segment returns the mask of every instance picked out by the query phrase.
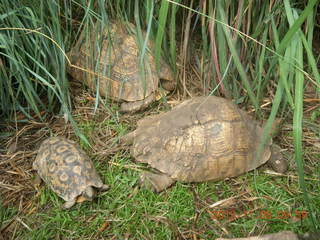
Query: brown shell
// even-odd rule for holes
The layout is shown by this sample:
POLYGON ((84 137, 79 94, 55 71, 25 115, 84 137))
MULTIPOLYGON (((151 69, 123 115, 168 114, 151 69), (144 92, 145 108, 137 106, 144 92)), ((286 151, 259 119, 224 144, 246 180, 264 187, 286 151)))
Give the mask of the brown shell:
POLYGON ((84 33, 83 31, 78 42, 69 54, 73 64, 82 68, 89 70, 89 73, 72 67, 68 70, 72 77, 86 83, 91 88, 96 89, 95 77, 99 76, 99 92, 101 96, 106 96, 116 100, 133 101, 142 100, 151 95, 158 87, 159 77, 172 81, 173 79, 173 74, 169 66, 162 62, 161 65, 160 77, 157 73, 156 70, 154 57, 148 51, 153 48, 153 43, 149 41, 144 59, 143 68, 140 67, 140 60, 139 49, 135 35, 131 32, 136 30, 134 25, 129 23, 111 22, 104 29, 100 35, 100 28, 97 23, 95 27, 90 33, 91 41, 85 42, 85 38, 83 38, 84 33), (96 51, 99 40, 102 41, 100 51, 96 51), (144 74, 139 70, 144 68, 144 74), (93 63, 92 67, 88 64, 93 63), (98 60, 93 61, 93 59, 100 59, 98 60))
POLYGON ((146 118, 138 122, 138 128, 133 134, 134 140, 132 150, 132 154, 138 162, 148 163, 152 167, 168 175, 175 180, 187 182, 196 182, 209 180, 213 180, 236 176, 256 168, 266 162, 271 157, 270 143, 263 148, 262 155, 257 156, 258 147, 261 142, 262 128, 243 111, 239 109, 231 101, 217 97, 212 96, 194 98, 184 102, 174 108, 169 112, 146 118))
POLYGON ((45 183, 49 185, 56 193, 66 201, 73 200, 82 194, 89 185, 98 188, 102 188, 103 184, 97 172, 96 171, 92 162, 83 150, 74 142, 62 137, 51 137, 43 142, 40 147, 36 158, 33 164, 33 169, 36 170, 45 183))

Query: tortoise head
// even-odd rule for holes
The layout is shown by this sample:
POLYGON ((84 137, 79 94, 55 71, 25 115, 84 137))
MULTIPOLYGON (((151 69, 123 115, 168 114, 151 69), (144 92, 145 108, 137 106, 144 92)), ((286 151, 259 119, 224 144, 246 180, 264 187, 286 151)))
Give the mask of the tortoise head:
POLYGON ((288 163, 282 153, 281 150, 280 146, 276 145, 277 144, 272 144, 271 146, 271 150, 272 154, 269 161, 268 160, 268 165, 275 171, 279 173, 285 173, 288 169, 288 163))
POLYGON ((162 60, 161 62, 159 76, 161 84, 161 85, 164 89, 168 91, 172 91, 174 90, 176 86, 176 82, 174 76, 174 74, 170 67, 167 63, 162 60))

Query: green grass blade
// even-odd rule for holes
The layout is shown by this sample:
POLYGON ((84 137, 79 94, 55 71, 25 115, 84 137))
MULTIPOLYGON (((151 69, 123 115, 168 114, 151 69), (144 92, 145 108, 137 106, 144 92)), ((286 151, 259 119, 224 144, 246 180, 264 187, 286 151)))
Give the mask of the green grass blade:
MULTIPOLYGON (((258 99, 259 103, 262 98, 262 94, 264 90, 264 86, 262 77, 266 60, 266 48, 263 46, 259 57, 257 67, 258 65, 257 79, 254 83, 255 86, 257 86, 257 101, 258 99)), ((266 29, 263 34, 262 41, 263 45, 265 45, 267 41, 267 38, 268 30, 266 29)))
MULTIPOLYGON (((305 20, 308 16, 308 15, 312 13, 314 9, 313 9, 316 4, 317 4, 319 0, 309 0, 307 5, 300 15, 299 17, 290 28, 282 40, 278 49, 278 53, 280 54, 283 52, 293 36, 298 31, 305 20)), ((287 6, 288 8, 288 3, 289 2, 285 1, 285 7, 287 6)))
POLYGON ((160 60, 161 56, 162 42, 164 37, 166 26, 168 12, 169 6, 169 2, 166 0, 162 0, 161 2, 161 6, 159 11, 158 26, 155 43, 155 59, 157 67, 158 70, 159 68, 160 60))
MULTIPOLYGON (((302 36, 302 42, 307 55, 308 61, 309 62, 309 66, 311 67, 313 75, 315 79, 318 86, 320 86, 320 78, 319 69, 318 69, 316 61, 314 55, 312 51, 312 45, 308 42, 303 34, 301 34, 302 36)), ((320 95, 320 87, 317 87, 316 86, 316 90, 320 95)))
MULTIPOLYGON (((170 23, 169 33, 170 49, 170 61, 173 68, 174 73, 176 74, 177 70, 176 64, 175 64, 177 60, 176 51, 177 46, 176 43, 176 21, 177 9, 177 5, 173 4, 172 4, 171 8, 170 23)), ((178 2, 180 2, 180 0, 175 0, 178 2)))
MULTIPOLYGON (((249 80, 244 69, 242 65, 236 49, 235 44, 230 33, 229 28, 223 26, 224 34, 225 32, 225 37, 227 42, 234 61, 237 69, 239 73, 241 79, 249 96, 250 99, 256 110, 260 109, 259 108, 258 102, 256 97, 254 94, 252 87, 249 82, 249 80)), ((222 7, 221 6, 218 10, 223 20, 226 21, 226 19, 224 11, 222 7)))

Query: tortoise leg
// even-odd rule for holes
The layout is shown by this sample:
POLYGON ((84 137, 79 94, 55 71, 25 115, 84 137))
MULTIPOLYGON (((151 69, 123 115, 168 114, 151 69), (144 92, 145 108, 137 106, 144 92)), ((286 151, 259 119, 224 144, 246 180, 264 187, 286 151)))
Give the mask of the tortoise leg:
POLYGON ((100 187, 101 191, 106 191, 110 189, 110 186, 105 184, 103 184, 101 188, 100 187))
POLYGON ((87 186, 85 190, 82 195, 82 198, 85 200, 92 201, 92 200, 96 193, 95 189, 91 186, 87 186))
POLYGON ((74 199, 66 202, 62 205, 62 209, 66 209, 64 210, 69 209, 76 203, 76 199, 74 199))
POLYGON ((120 112, 134 112, 145 109, 149 104, 153 102, 155 98, 154 94, 150 94, 152 95, 148 96, 144 99, 139 101, 129 102, 123 102, 120 107, 120 112))
MULTIPOLYGON (((92 201, 96 194, 96 189, 94 187, 90 186, 88 186, 84 191, 82 195, 77 198, 76 201, 77 203, 81 203, 85 201, 92 201)), ((105 191, 109 189, 109 186, 104 184, 99 188, 99 189, 103 191, 105 191)))
MULTIPOLYGON (((77 202, 89 201, 93 201, 92 200, 96 194, 96 189, 94 187, 90 186, 88 186, 83 193, 82 196, 78 197, 81 199, 77 200, 77 202)), ((99 186, 99 190, 104 191, 108 190, 110 187, 107 185, 103 184, 100 188, 99 186)))
POLYGON ((288 163, 284 158, 281 152, 281 148, 278 145, 274 144, 271 147, 271 156, 268 162, 269 166, 271 166, 272 169, 277 172, 282 173, 286 172, 288 168, 288 163))
POLYGON ((42 180, 39 174, 36 174, 35 178, 34 183, 37 187, 40 186, 40 185, 42 181, 42 180))
POLYGON ((174 90, 176 86, 176 82, 174 80, 170 80, 162 79, 160 81, 162 88, 168 91, 172 91, 174 90))
POLYGON ((106 184, 103 184, 101 188, 98 188, 102 191, 106 191, 109 190, 110 186, 106 184))
POLYGON ((167 175, 163 174, 159 174, 148 172, 143 172, 140 177, 140 185, 148 189, 150 189, 156 192, 160 192, 169 187, 176 181, 167 175))
POLYGON ((130 145, 133 144, 135 136, 136 136, 137 132, 135 131, 128 133, 125 135, 121 137, 120 142, 126 144, 126 145, 130 145))

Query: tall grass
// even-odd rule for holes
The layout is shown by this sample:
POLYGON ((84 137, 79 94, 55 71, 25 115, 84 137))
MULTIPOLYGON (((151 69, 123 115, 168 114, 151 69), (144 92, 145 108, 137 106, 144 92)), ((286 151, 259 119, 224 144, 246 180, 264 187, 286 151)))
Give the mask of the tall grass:
MULTIPOLYGON (((29 118, 43 118, 45 114, 58 110, 72 121, 70 110, 71 105, 66 74, 66 60, 63 52, 75 43, 82 29, 90 29, 96 21, 107 24, 110 19, 130 21, 137 26, 137 36, 142 54, 146 48, 145 36, 155 41, 154 53, 157 64, 164 56, 178 75, 179 90, 188 95, 188 81, 198 81, 203 88, 203 92, 233 98, 237 104, 245 103, 253 106, 258 116, 266 118, 260 106, 267 100, 273 105, 266 125, 266 133, 270 130, 272 123, 277 115, 293 115, 293 130, 295 154, 301 186, 307 204, 308 197, 303 178, 302 122, 303 116, 303 89, 306 81, 311 81, 320 94, 320 75, 312 49, 312 42, 318 0, 300 1, 293 0, 277 1, 209 1, 165 0, 157 1, 149 0, 143 1, 133 0, 87 1, 83 0, 63 1, 41 1, 35 6, 24 5, 19 1, 3 0, 0 6, 0 106, 3 117, 13 117, 18 111, 29 118), (188 66, 197 66, 200 78, 187 78, 188 66), (141 31, 147 31, 144 36, 141 31)), ((313 226, 320 222, 312 214, 313 226)), ((97 97, 96 106, 100 103, 97 97)))
POLYGON ((0 44, 1 47, 0 56, 2 60, 1 75, 1 87, 0 91, 1 101, 1 109, 6 116, 10 115, 17 111, 24 113, 29 118, 37 117, 43 119, 42 111, 52 112, 56 106, 60 105, 63 111, 68 111, 70 105, 70 101, 68 93, 68 82, 65 77, 65 59, 63 54, 64 44, 64 38, 62 34, 60 21, 57 16, 59 6, 55 4, 51 4, 50 8, 45 8, 41 0, 39 8, 44 11, 35 12, 33 8, 25 7, 16 1, 4 1, 0 6, 1 19, 0 44), (58 98, 60 104, 55 103, 58 98))

